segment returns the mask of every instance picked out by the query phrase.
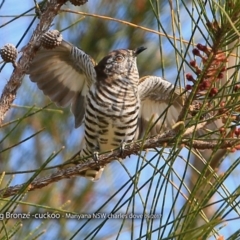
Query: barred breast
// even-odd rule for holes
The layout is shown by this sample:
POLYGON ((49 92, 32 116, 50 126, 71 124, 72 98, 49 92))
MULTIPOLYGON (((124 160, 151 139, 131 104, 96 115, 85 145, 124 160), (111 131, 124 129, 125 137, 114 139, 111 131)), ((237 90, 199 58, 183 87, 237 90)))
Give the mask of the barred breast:
POLYGON ((96 82, 92 84, 86 98, 86 106, 84 124, 85 122, 85 146, 82 146, 81 156, 89 155, 95 152, 104 152, 119 147, 124 143, 128 143, 133 141, 137 131, 137 127, 140 108, 140 100, 138 91, 139 75, 136 62, 136 56, 146 48, 140 48, 135 51, 125 49, 121 49, 111 52, 101 60, 95 68, 96 74, 96 82))
POLYGON ((86 147, 83 149, 84 155, 88 155, 95 151, 99 152, 106 151, 119 147, 123 143, 127 143, 132 142, 135 136, 137 127, 140 104, 140 101, 136 90, 131 84, 123 83, 119 81, 115 81, 111 85, 105 84, 98 84, 92 85, 86 99, 85 124, 85 139, 86 147))

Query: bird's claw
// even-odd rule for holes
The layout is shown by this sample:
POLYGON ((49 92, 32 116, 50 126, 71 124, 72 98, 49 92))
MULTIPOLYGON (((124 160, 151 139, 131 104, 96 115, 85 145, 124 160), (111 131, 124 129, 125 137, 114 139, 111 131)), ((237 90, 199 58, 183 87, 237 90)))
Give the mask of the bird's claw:
POLYGON ((124 142, 122 142, 120 146, 120 156, 122 159, 123 155, 125 149, 126 143, 124 142))
POLYGON ((95 152, 97 151, 93 152, 93 159, 98 165, 99 163, 99 152, 95 152))
POLYGON ((99 152, 95 151, 94 153, 93 151, 93 159, 97 165, 97 166, 91 169, 86 170, 84 176, 85 177, 86 177, 92 181, 98 181, 101 177, 102 173, 104 169, 104 167, 102 166, 100 166, 99 161, 99 152))

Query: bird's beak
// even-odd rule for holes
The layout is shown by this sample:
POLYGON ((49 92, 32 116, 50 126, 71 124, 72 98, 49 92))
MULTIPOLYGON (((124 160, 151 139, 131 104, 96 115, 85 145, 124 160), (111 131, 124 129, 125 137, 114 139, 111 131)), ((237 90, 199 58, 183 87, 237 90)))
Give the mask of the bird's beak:
POLYGON ((136 56, 148 48, 141 46, 143 47, 140 47, 135 50, 134 49, 135 56, 136 56))

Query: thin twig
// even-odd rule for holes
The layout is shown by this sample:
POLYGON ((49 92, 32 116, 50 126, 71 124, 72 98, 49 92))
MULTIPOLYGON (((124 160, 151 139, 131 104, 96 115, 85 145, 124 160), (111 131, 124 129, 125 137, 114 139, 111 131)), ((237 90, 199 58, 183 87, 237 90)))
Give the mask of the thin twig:
MULTIPOLYGON (((161 32, 145 27, 123 20, 102 15, 90 13, 83 12, 79 11, 75 11, 70 9, 61 9, 60 12, 65 12, 77 14, 85 16, 97 18, 109 21, 109 20, 130 26, 136 28, 159 35, 160 36, 164 36, 170 38, 168 39, 173 39, 179 41, 180 41, 186 44, 190 44, 188 43, 190 42, 182 38, 177 38, 174 36, 164 34, 166 33, 161 32)), ((231 56, 240 57, 236 54, 230 53, 231 56)), ((191 43, 192 46, 196 46, 198 44, 193 44, 191 43)))
POLYGON ((15 99, 17 91, 21 85, 23 79, 25 75, 27 69, 38 49, 39 45, 39 40, 43 33, 48 30, 54 18, 58 13, 60 8, 67 0, 51 0, 48 4, 47 8, 42 14, 38 25, 33 33, 31 38, 29 42, 22 50, 22 55, 18 61, 9 81, 5 86, 2 95, 0 99, 0 126, 7 112, 11 107, 11 105, 15 99))
MULTIPOLYGON (((99 156, 98 163, 92 159, 88 159, 87 162, 82 162, 73 166, 68 167, 59 170, 47 176, 35 179, 32 183, 28 186, 27 191, 31 191, 45 187, 52 183, 57 182, 63 179, 73 178, 79 176, 79 173, 93 167, 102 166, 120 157, 124 158, 132 154, 151 148, 171 146, 174 142, 176 138, 175 133, 177 132, 175 127, 175 129, 167 131, 145 141, 143 145, 141 141, 132 143, 125 146, 123 153, 121 150, 117 149, 111 152, 106 153, 99 156)), ((197 140, 189 141, 189 139, 182 139, 180 147, 188 146, 192 148, 201 149, 214 149, 216 146, 220 149, 232 148, 237 144, 239 144, 240 140, 238 139, 233 139, 225 140, 220 146, 218 141, 211 141, 197 140)), ((16 186, 9 187, 0 191, 0 195, 5 198, 18 194, 22 187, 26 187, 26 183, 15 185, 16 186)), ((187 134, 190 134, 195 129, 191 128, 191 130, 186 130, 187 134)))

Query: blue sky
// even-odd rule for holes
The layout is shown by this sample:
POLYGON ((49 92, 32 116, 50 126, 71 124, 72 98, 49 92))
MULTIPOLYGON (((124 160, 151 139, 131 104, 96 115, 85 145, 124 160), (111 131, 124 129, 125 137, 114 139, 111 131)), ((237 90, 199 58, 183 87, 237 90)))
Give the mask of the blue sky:
MULTIPOLYGON (((22 17, 10 24, 3 27, 4 23, 8 22, 11 18, 7 17, 3 17, 3 15, 17 15, 31 8, 34 5, 32 1, 25 0, 23 4, 16 4, 16 1, 12 0, 8 0, 0 10, 0 32, 1 36, 0 41, 0 47, 7 43, 17 44, 33 17, 22 17)), ((123 171, 123 167, 119 172, 120 163, 115 160, 107 170, 107 174, 103 176, 103 179, 95 184, 96 194, 97 198, 91 211, 97 210, 104 200, 119 187, 119 183, 122 183, 122 179, 126 177, 127 173, 123 171), (108 173, 112 176, 113 182, 108 183, 108 173), (107 192, 105 197, 102 192, 107 192)), ((22 97, 28 96, 30 100, 32 95, 37 95, 42 98, 42 94, 33 83, 30 82, 26 76, 24 83, 32 92, 26 93, 26 88, 21 88, 14 103, 21 105, 22 103, 22 97)), ((73 127, 64 133, 68 138, 66 149, 67 149, 71 146, 73 141, 78 141, 79 136, 81 133, 81 129, 74 129, 73 122, 73 118, 71 118, 67 124, 73 127)), ((6 83, 11 75, 13 68, 11 64, 7 64, 0 73, 1 78, 0 85, 1 92, 6 83)), ((240 169, 238 168, 232 173, 233 175, 226 180, 225 184, 229 191, 233 191, 239 185, 238 178, 236 176, 240 169)), ((133 175, 136 171, 137 163, 137 157, 134 156, 125 160, 124 163, 129 172, 133 175)), ((183 26, 182 27, 182 33, 187 39, 190 34, 189 29, 191 29, 191 22, 187 19, 185 11, 182 15, 183 26)), ((240 156, 238 152, 230 155, 222 165, 219 171, 221 172, 225 172, 233 161, 240 156)), ((140 185, 144 183, 149 177, 153 171, 152 167, 148 166, 141 174, 140 185)), ((173 82, 176 77, 177 69, 173 67, 166 69, 166 78, 173 82)), ((227 237, 231 231, 235 231, 238 225, 233 224, 230 222, 226 228, 221 231, 227 237)), ((38 20, 36 20, 31 29, 18 48, 19 51, 27 42, 36 25, 38 20)), ((131 190, 127 193, 120 192, 115 200, 119 200, 123 202, 125 198, 129 197, 131 190)), ((28 141, 21 146, 21 151, 26 151, 33 146, 31 140, 28 141)), ((182 165, 183 163, 181 159, 177 159, 175 165, 181 175, 183 170, 182 165)), ((69 220, 68 227, 76 230, 79 226, 79 222, 69 220)), ((164 46, 166 55, 172 53, 173 50, 170 44, 166 42, 164 46)), ((109 221, 101 234, 105 235, 108 228, 116 228, 115 224, 109 221)), ((15 163, 15 156, 19 154, 18 149, 16 149, 12 154, 11 164, 14 169, 15 163)), ((89 0, 89 5, 91 5, 92 12, 97 12, 98 5, 89 0)), ((32 129, 26 129, 21 139, 23 139, 33 133, 32 129)), ((158 36, 149 34, 148 37, 149 42, 158 41, 158 36)), ((48 228, 48 232, 44 236, 54 236, 55 232, 54 228, 48 228)), ((167 200, 164 211, 167 213, 171 206, 172 202, 167 200)), ((13 181, 13 185, 20 181, 24 181, 27 179, 22 176, 13 181)), ((141 199, 136 197, 136 209, 141 207, 141 199)), ((49 148, 45 149, 46 158, 53 150, 50 145, 49 148)), ((80 180, 77 186, 81 190, 82 185, 86 184, 86 180, 80 180)), ((171 190, 167 189, 165 198, 171 198, 171 190)), ((124 47, 125 42, 121 41, 120 43, 116 43, 116 47, 124 47)), ((119 8, 118 17, 120 18, 123 13, 124 9, 119 8)), ((162 72, 161 69, 156 70, 155 75, 161 76, 162 72)), ((48 135, 44 136, 47 142, 51 142, 51 136, 48 135)), ((129 232, 126 232, 121 239, 127 239, 129 236, 129 232)), ((162 18, 163 21, 168 20, 169 17, 166 13, 162 18)), ((141 194, 146 194, 149 185, 147 185, 144 192, 141 194)), ((109 204, 107 210, 110 210, 114 205, 109 204)), ((158 179, 157 177, 153 184, 158 185, 158 179)), ((22 165, 22 169, 18 169, 21 170, 26 169, 26 165, 22 165)), ((152 157, 154 153, 149 153, 148 158, 152 157)), ((179 201, 179 206, 184 200, 180 198, 179 201)), ((185 156, 187 151, 183 150, 182 155, 185 156)), ((31 168, 34 168, 34 163, 31 163, 31 168)), ((87 206, 92 207, 92 201, 87 206)), ((121 211, 127 208, 125 204, 121 211)), ((54 163, 58 162, 60 158, 57 158, 54 163)), ((200 38, 196 37, 197 41, 201 41, 200 38)), ((166 217, 167 216, 163 216, 163 223, 166 217)), ((57 223, 52 223, 55 228, 57 223)), ((153 192, 151 192, 149 196, 153 196, 153 192)), ((114 24, 112 26, 114 30, 114 24)), ((162 162, 159 167, 163 164, 162 162)), ((156 165, 156 160, 154 160, 156 165)))

